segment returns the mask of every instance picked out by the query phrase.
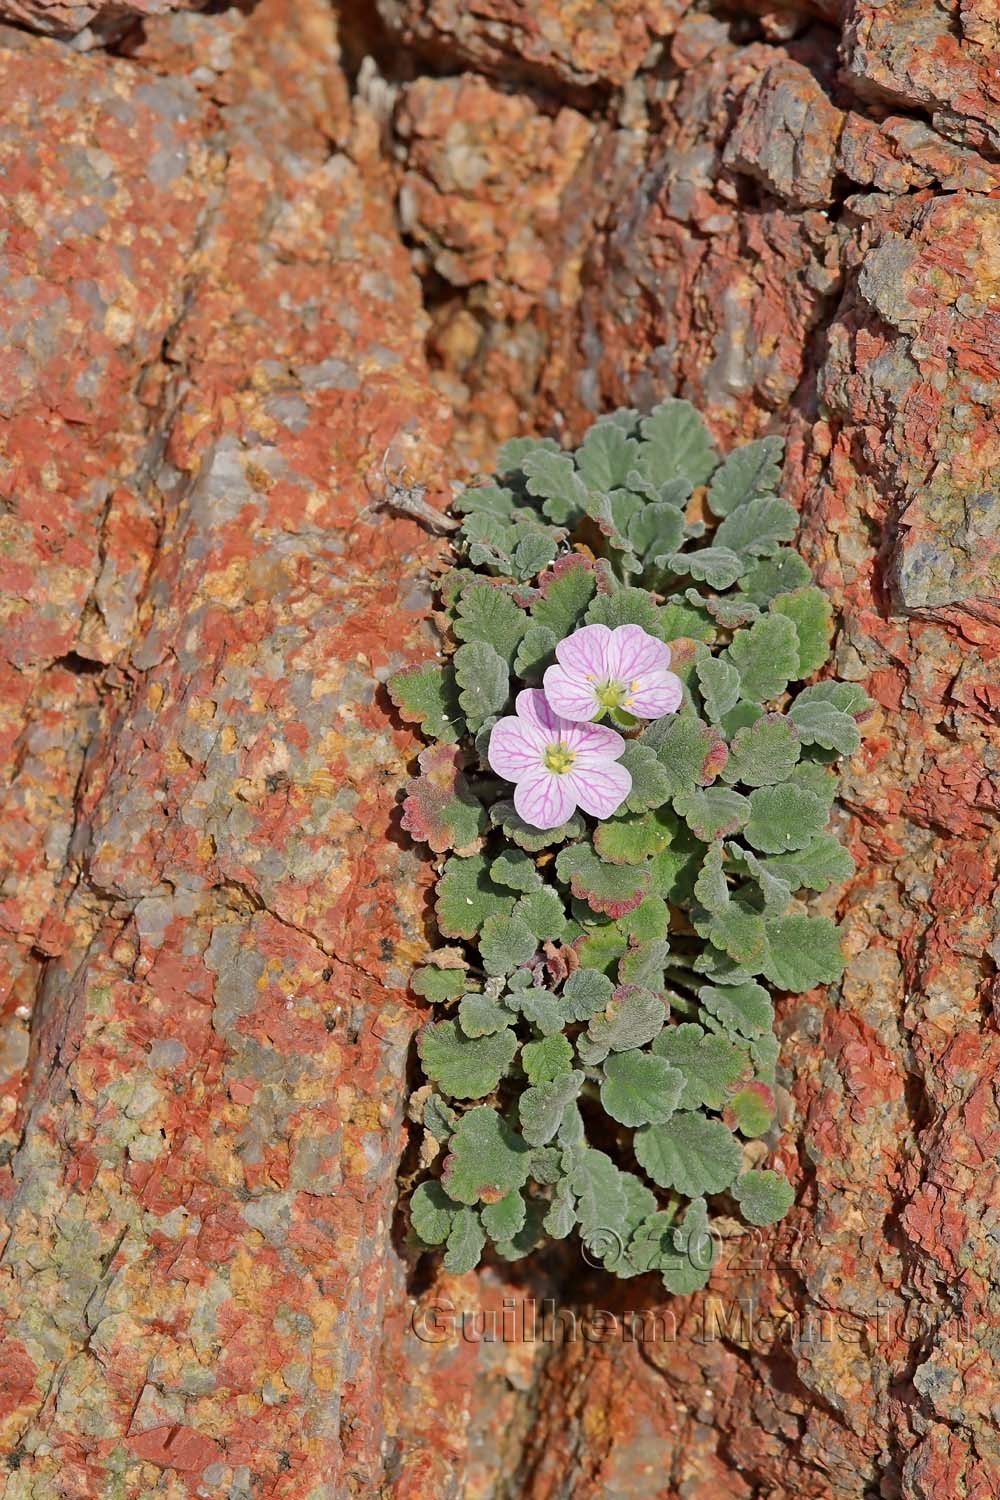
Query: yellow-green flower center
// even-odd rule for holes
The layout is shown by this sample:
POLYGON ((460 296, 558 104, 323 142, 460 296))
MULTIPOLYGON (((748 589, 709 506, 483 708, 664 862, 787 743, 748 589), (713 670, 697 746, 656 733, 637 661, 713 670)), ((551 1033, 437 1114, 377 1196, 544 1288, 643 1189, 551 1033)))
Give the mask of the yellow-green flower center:
POLYGON ((595 697, 604 709, 613 709, 621 707, 626 699, 627 690, 625 684, 612 680, 596 684, 595 689, 595 697))
POLYGON ((543 754, 543 764, 546 769, 558 774, 564 774, 570 771, 576 759, 576 754, 560 741, 547 746, 543 754))

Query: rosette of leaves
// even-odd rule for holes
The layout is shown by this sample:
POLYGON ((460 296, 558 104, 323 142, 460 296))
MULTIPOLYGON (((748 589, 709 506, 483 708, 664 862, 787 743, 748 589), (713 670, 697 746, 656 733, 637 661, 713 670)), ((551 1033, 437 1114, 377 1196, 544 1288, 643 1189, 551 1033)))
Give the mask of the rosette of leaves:
POLYGON ((445 661, 403 670, 389 684, 397 709, 430 743, 405 794, 404 826, 440 858, 435 917, 445 953, 414 976, 414 989, 437 1009, 417 1041, 426 1082, 420 1120, 433 1143, 435 1166, 409 1199, 412 1233, 422 1246, 440 1246, 452 1272, 475 1267, 488 1244, 509 1260, 576 1233, 616 1276, 658 1271, 670 1292, 691 1292, 706 1283, 713 1263, 712 1211, 767 1225, 788 1211, 794 1192, 783 1175, 758 1163, 775 1140, 773 991, 803 992, 838 980, 844 966, 836 927, 809 902, 850 875, 853 861, 830 827, 837 759, 856 750, 869 701, 856 683, 814 679, 829 657, 831 608, 795 549, 796 511, 778 492, 783 443, 769 436, 720 458, 696 410, 670 399, 646 417, 627 409, 597 422, 575 453, 529 438, 503 447, 495 480, 460 495, 456 567, 440 581, 440 606, 451 644, 445 661), (632 792, 621 812, 601 823, 576 813, 565 826, 544 833, 524 823, 484 757, 489 731, 523 685, 538 685, 560 639, 595 620, 613 627, 632 622, 669 643, 685 696, 678 713, 625 732, 632 792))

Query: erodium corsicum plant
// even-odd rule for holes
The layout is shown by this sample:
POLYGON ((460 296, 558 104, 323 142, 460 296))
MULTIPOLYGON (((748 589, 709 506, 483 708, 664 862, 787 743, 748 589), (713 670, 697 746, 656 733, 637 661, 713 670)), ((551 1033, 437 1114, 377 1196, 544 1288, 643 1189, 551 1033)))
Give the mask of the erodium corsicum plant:
POLYGON ((445 1266, 456 1272, 475 1267, 489 1242, 507 1260, 578 1232, 591 1259, 620 1277, 657 1270, 672 1293, 704 1286, 714 1257, 709 1215, 737 1213, 754 1226, 780 1219, 794 1198, 787 1179, 762 1165, 773 1142, 776 1042, 771 990, 802 992, 840 977, 843 957, 833 921, 807 912, 808 897, 848 877, 853 861, 829 828, 837 757, 854 751, 868 700, 856 684, 826 680, 805 686, 828 658, 832 611, 791 542, 797 514, 778 494, 782 441, 769 436, 719 459, 700 417, 686 401, 668 400, 647 416, 625 409, 597 422, 574 453, 545 440, 516 440, 501 449, 495 482, 467 489, 457 500, 459 565, 440 579, 440 603, 450 639, 442 661, 403 670, 389 685, 397 709, 431 741, 406 792, 403 826, 442 859, 435 906, 442 945, 412 984, 437 1010, 417 1040, 426 1085, 416 1095, 428 1175, 410 1197, 411 1228, 421 1245, 446 1245, 445 1266))

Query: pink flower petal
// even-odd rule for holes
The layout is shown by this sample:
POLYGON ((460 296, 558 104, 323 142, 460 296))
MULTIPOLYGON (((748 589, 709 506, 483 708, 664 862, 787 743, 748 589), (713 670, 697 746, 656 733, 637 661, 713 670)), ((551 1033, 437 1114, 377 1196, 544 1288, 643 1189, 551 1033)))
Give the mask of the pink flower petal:
POLYGON ((574 768, 564 779, 571 784, 571 796, 584 812, 601 819, 608 818, 618 810, 631 792, 632 779, 628 769, 613 760, 600 766, 574 768))
POLYGON ((574 721, 586 721, 592 719, 601 709, 594 692, 594 685, 588 682, 581 676, 560 665, 553 665, 546 670, 543 680, 544 691, 551 707, 561 718, 574 721))
POLYGON ((628 711, 639 718, 656 719, 677 711, 683 699, 683 688, 680 680, 674 673, 666 672, 658 679, 646 679, 628 704, 628 711))
POLYGON ((559 737, 560 720, 549 704, 544 693, 539 689, 525 689, 518 693, 515 703, 516 712, 528 738, 542 749, 559 737))
POLYGON ((522 719, 512 716, 508 716, 499 720, 491 731, 487 754, 488 763, 496 773, 508 780, 516 782, 533 770, 539 767, 545 742, 538 743, 536 732, 525 724, 522 719))
POLYGON ((525 822, 539 829, 548 829, 558 827, 570 817, 576 806, 573 789, 570 784, 574 779, 572 774, 559 774, 551 772, 544 768, 538 768, 523 778, 515 788, 514 799, 515 809, 525 822))
POLYGON ((573 723, 565 725, 561 738, 566 747, 576 753, 581 763, 590 766, 615 760, 624 752, 625 740, 618 732, 602 724, 573 723))
POLYGON ((608 676, 607 663, 607 652, 612 633, 608 627, 598 622, 583 627, 561 641, 556 647, 556 655, 558 662, 572 673, 585 678, 590 676, 597 680, 604 680, 608 676))
POLYGON ((611 635, 607 650, 607 663, 608 675, 613 679, 627 684, 648 675, 659 676, 669 665, 671 657, 670 649, 665 643, 654 637, 635 624, 626 624, 615 629, 611 635))

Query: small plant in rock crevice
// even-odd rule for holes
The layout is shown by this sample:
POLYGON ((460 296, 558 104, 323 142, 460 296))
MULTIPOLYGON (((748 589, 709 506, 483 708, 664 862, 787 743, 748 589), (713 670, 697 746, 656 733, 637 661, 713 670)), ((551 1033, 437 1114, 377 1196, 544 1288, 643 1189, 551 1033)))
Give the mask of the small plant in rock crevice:
POLYGON ((419 1245, 445 1247, 445 1266, 456 1273, 476 1266, 489 1242, 507 1260, 578 1232, 590 1257, 621 1278, 656 1270, 672 1293, 704 1286, 715 1259, 711 1214, 736 1214, 755 1227, 779 1220, 794 1200, 790 1182, 762 1164, 775 1143, 773 991, 802 992, 838 980, 844 967, 835 923, 808 910, 810 897, 848 878, 853 861, 828 827, 836 785, 835 760, 856 750, 869 700, 856 683, 812 680, 829 657, 832 609, 792 546, 797 512, 778 492, 782 440, 767 436, 720 459, 698 414, 687 402, 668 399, 647 416, 625 409, 598 421, 574 453, 548 440, 518 439, 500 450, 496 480, 459 495, 458 563, 438 584, 450 645, 444 660, 404 669, 388 685, 398 711, 430 741, 406 790, 402 825, 442 859, 435 901, 441 948, 413 977, 413 989, 437 1009, 417 1040, 425 1080, 410 1106, 424 1128, 426 1177, 409 1199, 411 1227, 419 1245))

